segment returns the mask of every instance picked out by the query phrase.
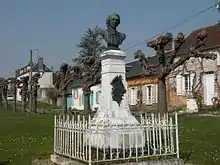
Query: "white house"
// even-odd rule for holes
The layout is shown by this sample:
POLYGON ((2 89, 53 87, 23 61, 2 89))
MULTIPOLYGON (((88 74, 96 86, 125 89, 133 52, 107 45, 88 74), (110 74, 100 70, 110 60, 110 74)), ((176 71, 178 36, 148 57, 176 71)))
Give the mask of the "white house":
MULTIPOLYGON (((53 86, 53 72, 50 68, 45 65, 42 57, 39 57, 37 62, 33 65, 32 71, 32 75, 33 75, 38 72, 42 72, 43 74, 43 75, 39 80, 39 84, 40 86, 38 92, 38 98, 39 100, 43 100, 47 99, 46 95, 46 91, 49 87, 53 86)), ((20 78, 26 76, 30 76, 30 67, 31 66, 27 65, 21 68, 16 70, 16 79, 20 80, 20 78)), ((20 89, 18 89, 17 92, 17 100, 20 101, 21 101, 20 89)))
MULTIPOLYGON (((69 100, 67 100, 67 104, 68 108, 70 107, 74 109, 81 110, 85 109, 84 108, 84 96, 82 88, 82 81, 80 80, 75 80, 73 84, 72 85, 72 96, 69 97, 69 100)), ((94 85, 91 89, 90 100, 90 108, 93 110, 95 110, 99 108, 99 104, 101 89, 101 85, 99 84, 95 86, 94 85)))

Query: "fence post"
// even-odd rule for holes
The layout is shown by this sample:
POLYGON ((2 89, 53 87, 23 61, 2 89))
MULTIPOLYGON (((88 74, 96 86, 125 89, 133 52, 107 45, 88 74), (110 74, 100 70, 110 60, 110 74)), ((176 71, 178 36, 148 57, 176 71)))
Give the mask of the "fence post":
POLYGON ((179 137, 178 130, 178 116, 176 111, 175 113, 175 124, 176 130, 175 128, 176 132, 176 149, 177 157, 179 160, 179 139, 178 135, 179 137))
POLYGON ((89 134, 88 139, 89 137, 89 165, 91 165, 91 117, 89 114, 88 126, 88 130, 89 134))
POLYGON ((56 114, 54 117, 54 155, 56 152, 56 143, 57 145, 56 140, 56 114))

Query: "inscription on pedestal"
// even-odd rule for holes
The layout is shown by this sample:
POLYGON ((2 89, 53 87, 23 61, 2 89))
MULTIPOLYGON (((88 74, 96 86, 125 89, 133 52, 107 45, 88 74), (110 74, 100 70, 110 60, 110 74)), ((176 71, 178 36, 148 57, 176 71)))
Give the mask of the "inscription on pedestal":
POLYGON ((118 77, 118 75, 114 78, 113 79, 110 84, 112 85, 112 97, 113 101, 116 101, 120 107, 121 102, 123 99, 123 97, 126 92, 125 86, 124 86, 122 77, 120 74, 118 77))

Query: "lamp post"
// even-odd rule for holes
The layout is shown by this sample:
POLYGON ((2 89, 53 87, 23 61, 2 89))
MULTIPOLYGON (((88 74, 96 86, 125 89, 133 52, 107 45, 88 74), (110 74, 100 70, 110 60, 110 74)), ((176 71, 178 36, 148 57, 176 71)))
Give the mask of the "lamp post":
POLYGON ((33 54, 33 51, 39 51, 39 49, 30 49, 30 53, 29 64, 30 68, 29 77, 30 77, 29 82, 30 91, 29 92, 29 111, 32 112, 33 98, 32 83, 33 83, 32 80, 32 76, 33 62, 33 56, 32 58, 33 54))

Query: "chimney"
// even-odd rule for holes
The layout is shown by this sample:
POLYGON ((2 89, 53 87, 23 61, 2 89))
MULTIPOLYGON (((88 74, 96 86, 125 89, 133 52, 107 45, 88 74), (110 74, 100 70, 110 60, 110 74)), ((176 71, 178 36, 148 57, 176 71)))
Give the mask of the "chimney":
POLYGON ((164 50, 165 48, 165 52, 168 52, 173 50, 173 42, 171 41, 165 46, 164 50))
POLYGON ((38 59, 38 69, 39 71, 43 71, 44 67, 43 59, 44 58, 40 57, 38 59))

